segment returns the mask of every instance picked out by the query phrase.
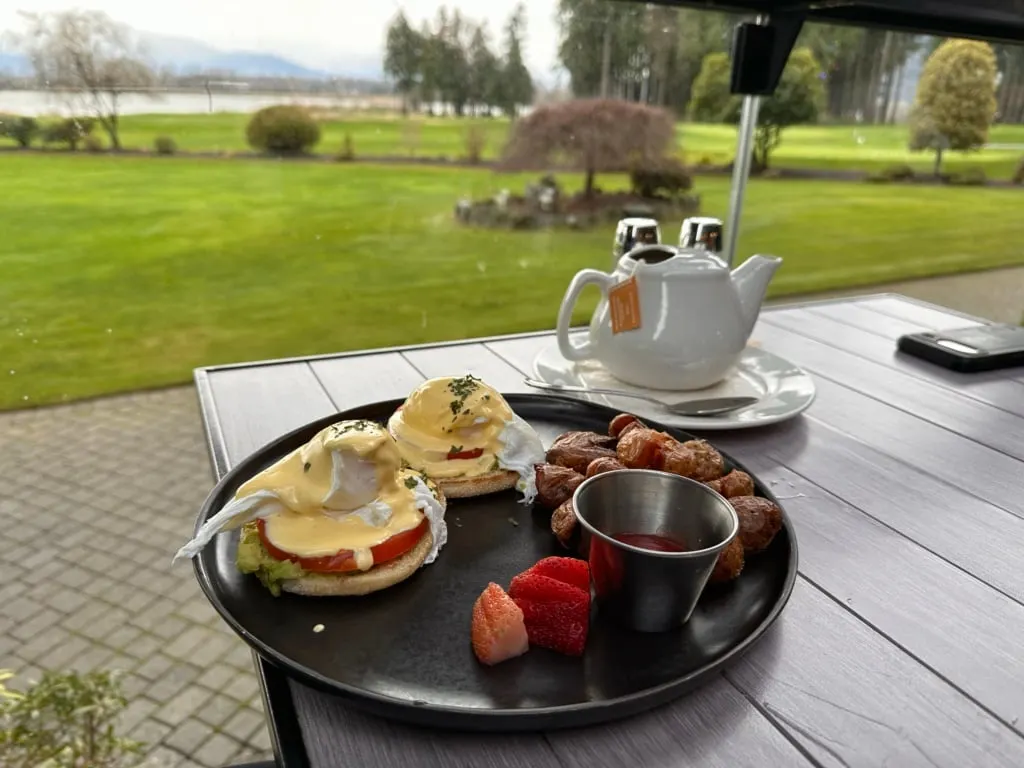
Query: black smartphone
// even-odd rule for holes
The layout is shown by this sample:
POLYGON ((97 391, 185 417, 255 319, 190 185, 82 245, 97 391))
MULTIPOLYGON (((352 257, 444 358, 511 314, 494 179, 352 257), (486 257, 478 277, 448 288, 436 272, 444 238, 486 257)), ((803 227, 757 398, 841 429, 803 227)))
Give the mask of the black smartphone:
POLYGON ((983 325, 946 331, 924 332, 904 335, 898 339, 898 350, 955 371, 968 373, 1024 366, 1024 327, 1008 325, 983 325))

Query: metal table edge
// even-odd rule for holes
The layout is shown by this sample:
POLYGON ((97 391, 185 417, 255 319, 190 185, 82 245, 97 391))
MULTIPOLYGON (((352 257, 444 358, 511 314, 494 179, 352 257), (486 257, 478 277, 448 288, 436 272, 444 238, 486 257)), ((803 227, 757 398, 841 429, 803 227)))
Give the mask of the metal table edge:
MULTIPOLYGON (((275 762, 281 768, 310 768, 295 705, 287 677, 253 650, 252 654, 275 762)), ((194 380, 213 473, 217 482, 229 469, 222 430, 219 421, 207 370, 197 368, 194 372, 194 380)))
MULTIPOLYGON (((506 341, 552 335, 554 329, 536 331, 405 345, 401 345, 304 356, 271 359, 206 366, 193 369, 197 388, 201 379, 207 381, 205 374, 249 368, 313 362, 356 357, 366 357, 381 354, 406 352, 433 348, 454 347, 474 344, 506 341)), ((988 323, 992 321, 940 305, 892 292, 880 292, 853 296, 798 300, 775 304, 765 308, 765 312, 772 312, 844 303, 858 303, 881 298, 894 298, 977 322, 988 323)), ((571 330, 585 330, 585 326, 579 326, 571 330)))

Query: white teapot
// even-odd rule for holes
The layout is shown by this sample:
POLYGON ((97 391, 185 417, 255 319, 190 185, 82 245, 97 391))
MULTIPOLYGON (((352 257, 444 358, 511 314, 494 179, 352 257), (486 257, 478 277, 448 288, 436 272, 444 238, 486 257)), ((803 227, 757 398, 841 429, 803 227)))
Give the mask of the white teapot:
POLYGON ((726 377, 743 352, 758 316, 770 281, 782 259, 757 255, 730 272, 724 261, 710 251, 683 249, 661 244, 637 247, 621 258, 611 275, 589 268, 577 273, 568 287, 559 311, 557 330, 559 349, 567 361, 597 360, 615 377, 627 383, 646 388, 668 390, 692 390, 712 386, 726 377), (603 295, 591 319, 588 337, 582 342, 569 336, 573 310, 582 289, 591 283, 599 287, 603 295))

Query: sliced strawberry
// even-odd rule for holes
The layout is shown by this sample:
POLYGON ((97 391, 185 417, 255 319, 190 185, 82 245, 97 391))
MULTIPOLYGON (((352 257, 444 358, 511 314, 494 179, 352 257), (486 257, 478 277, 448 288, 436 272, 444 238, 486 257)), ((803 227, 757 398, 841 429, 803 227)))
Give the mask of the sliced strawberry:
POLYGON ((529 573, 546 576, 579 588, 589 593, 590 589, 590 576, 589 567, 586 561, 575 558, 565 557, 548 557, 539 561, 524 573, 529 573))
POLYGON ((493 665, 522 654, 528 650, 528 637, 524 622, 523 612, 500 586, 491 582, 476 601, 473 608, 471 631, 472 647, 477 658, 484 664, 493 665))
POLYGON ((522 611, 530 643, 572 656, 582 655, 585 645, 589 627, 590 599, 589 591, 547 576, 527 571, 514 578, 510 587, 509 594, 522 611))

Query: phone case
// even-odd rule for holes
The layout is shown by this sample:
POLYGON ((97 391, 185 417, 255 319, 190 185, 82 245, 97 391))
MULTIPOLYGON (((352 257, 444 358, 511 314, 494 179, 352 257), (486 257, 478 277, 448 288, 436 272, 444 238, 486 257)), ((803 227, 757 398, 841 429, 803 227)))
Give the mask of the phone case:
POLYGON ((898 341, 898 350, 955 371, 968 373, 1024 366, 1024 328, 1006 325, 985 325, 946 331, 926 332, 904 335, 898 341))

